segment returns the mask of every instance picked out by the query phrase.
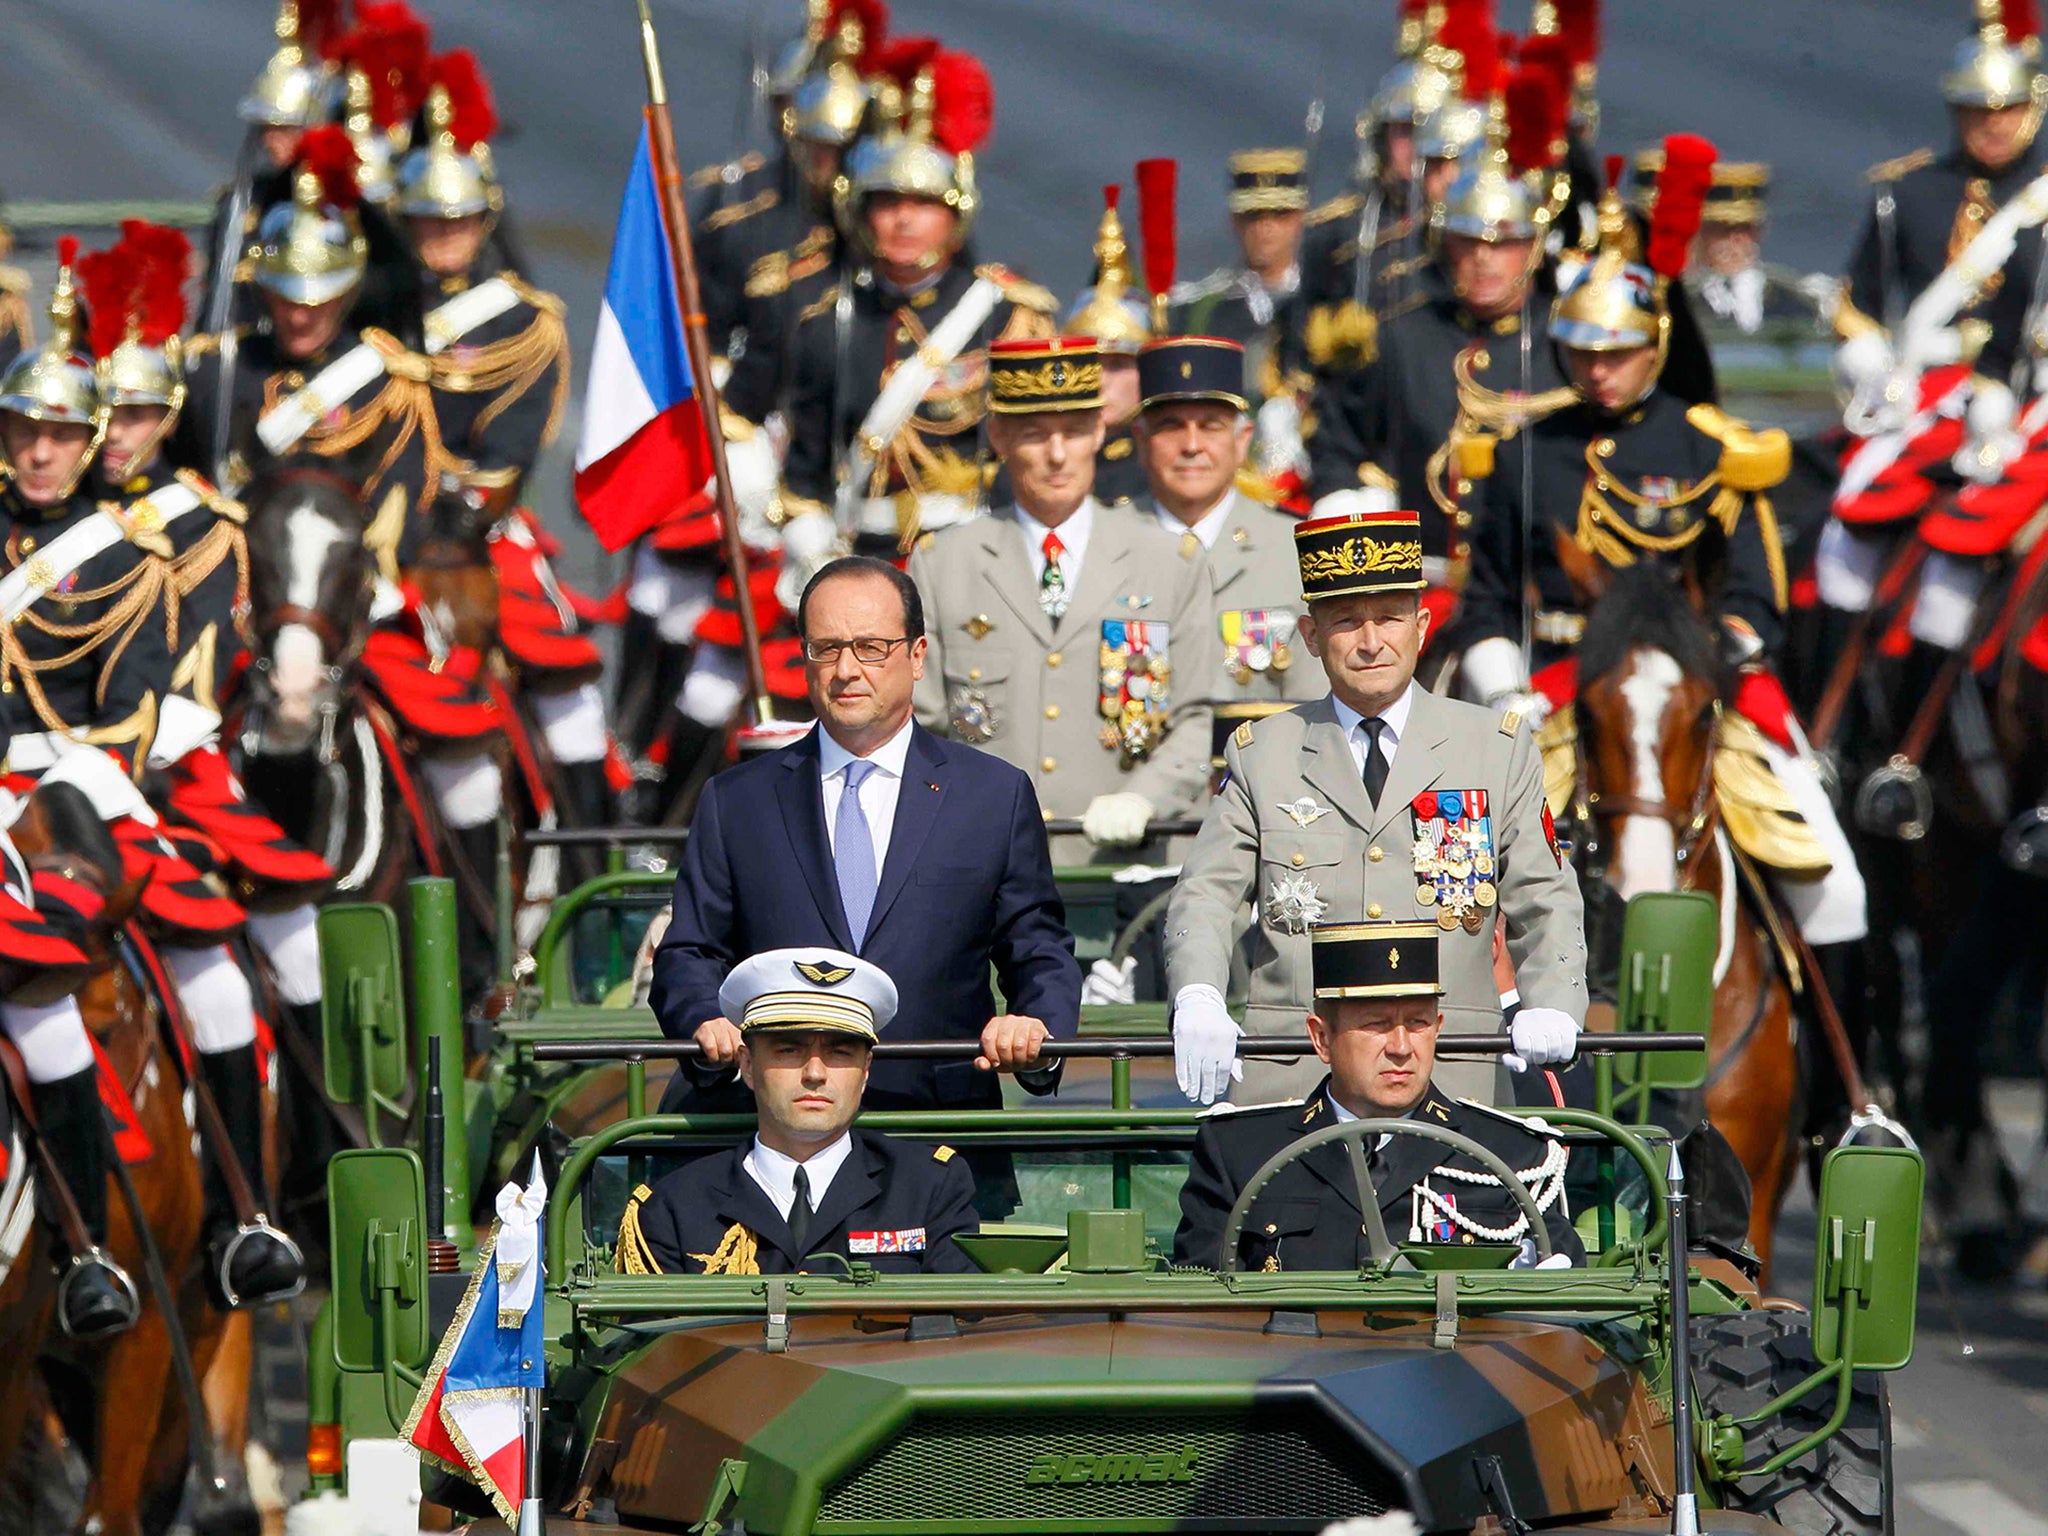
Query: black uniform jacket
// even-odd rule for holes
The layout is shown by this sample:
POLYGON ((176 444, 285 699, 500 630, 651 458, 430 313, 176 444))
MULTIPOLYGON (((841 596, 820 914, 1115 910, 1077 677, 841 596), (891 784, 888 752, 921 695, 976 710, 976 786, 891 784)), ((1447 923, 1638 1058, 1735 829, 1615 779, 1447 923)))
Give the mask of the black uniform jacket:
MULTIPOLYGON (((1982 219, 1964 220, 1958 216, 1971 203, 1986 217, 2032 183, 2048 161, 2037 141, 1999 173, 1987 174, 1957 147, 1939 155, 1922 152, 1881 165, 1869 174, 1873 203, 1850 263, 1848 301, 1865 316, 1880 322, 1902 315, 1960 251, 1956 232, 1982 228, 1982 219), (1875 208, 1887 196, 1895 204, 1890 220, 1880 221, 1875 208)), ((2033 299, 2044 252, 2040 229, 2022 229, 2001 273, 1961 315, 1987 320, 1994 328, 1979 365, 1988 376, 2002 377, 2022 344, 2025 314, 2033 299)))
MULTIPOLYGON (((1241 1232, 1240 1267, 1312 1271, 1355 1270, 1371 1259, 1348 1153, 1340 1143, 1323 1145, 1280 1172, 1255 1201, 1241 1232)), ((1204 1123, 1196 1139, 1190 1173, 1181 1195, 1182 1218, 1173 1245, 1175 1262, 1217 1268, 1226 1219, 1241 1190, 1267 1161, 1300 1138, 1338 1123, 1327 1078, 1304 1101, 1214 1116, 1204 1123)), ((1442 1143, 1414 1136, 1394 1136, 1370 1156, 1369 1165, 1388 1237, 1397 1244, 1408 1240, 1416 1203, 1413 1191, 1421 1184, 1455 1200, 1457 1211, 1479 1225, 1499 1231, 1524 1221, 1518 1206, 1496 1183, 1477 1184, 1445 1178, 1438 1166, 1483 1174, 1480 1163, 1442 1143)), ((1494 1152, 1519 1174, 1534 1171, 1549 1157, 1550 1143, 1511 1118, 1446 1096, 1434 1084, 1408 1118, 1463 1134, 1494 1152)), ((1544 1213, 1554 1249, 1581 1262, 1584 1250, 1570 1225, 1561 1192, 1544 1213)), ((1440 1240, 1424 1216, 1423 1240, 1440 1240)), ((1449 1241, 1480 1241, 1459 1228, 1449 1241)))
MULTIPOLYGON (((1494 321, 1479 320, 1457 297, 1434 264, 1415 279, 1416 289, 1380 319, 1377 361, 1362 369, 1327 375, 1316 396, 1314 431, 1309 438, 1314 496, 1360 485, 1362 465, 1371 464, 1395 478, 1401 506, 1422 511, 1424 554, 1464 556, 1467 538, 1433 496, 1425 474, 1431 458, 1444 445, 1457 418, 1459 404, 1454 362, 1468 349, 1477 347, 1472 376, 1481 387, 1504 393, 1524 392, 1522 315, 1518 312, 1494 321)), ((1564 383, 1553 348, 1540 333, 1529 338, 1527 392, 1537 395, 1564 383)), ((1455 494, 1440 476, 1437 490, 1455 494)))
MULTIPOLYGON (((973 1178, 964 1159, 947 1146, 905 1141, 854 1129, 850 1153, 827 1187, 812 1220, 805 1249, 867 1263, 882 1273, 973 1272, 976 1267, 950 1237, 977 1230, 973 1178)), ((796 1253, 786 1220, 744 1165, 751 1142, 691 1163, 634 1195, 621 1234, 619 1266, 628 1272, 785 1274, 799 1271, 805 1254, 796 1253)), ((837 1273, 838 1265, 812 1264, 812 1272, 837 1273)))
MULTIPOLYGON (((523 283, 498 252, 487 247, 466 274, 446 279, 420 272, 419 307, 424 318, 465 291, 502 275, 519 283, 523 297, 506 312, 471 328, 440 355, 433 398, 440 434, 446 449, 491 476, 527 475, 558 427, 565 402, 570 360, 560 299, 523 283)), ((424 332, 404 338, 415 352, 424 348, 424 332)))
MULTIPOLYGON (((1521 636, 1520 599, 1527 583, 1536 587, 1539 613, 1582 614, 1582 604, 1559 556, 1559 545, 1584 535, 1595 555, 1618 567, 1609 549, 1652 563, 1689 562, 1718 617, 1743 621, 1772 652, 1783 638, 1784 559, 1774 514, 1762 515, 1769 498, 1744 494, 1730 529, 1713 510, 1722 495, 1717 476, 1725 444, 1693 419, 1686 404, 1660 385, 1632 410, 1616 418, 1581 404, 1552 414, 1529 428, 1535 525, 1524 542, 1521 443, 1502 445, 1494 474, 1484 482, 1473 533, 1472 566, 1461 612, 1473 639, 1521 636), (1524 547, 1533 559, 1533 570, 1523 575, 1524 547)), ((1546 665, 1564 653, 1558 643, 1540 643, 1534 665, 1546 665)))
MULTIPOLYGON (((152 576, 146 551, 124 540, 96 554, 35 601, 14 625, 15 642, 28 666, 28 677, 7 666, 4 691, 16 695, 9 712, 16 732, 79 729, 109 732, 101 744, 132 763, 146 753, 153 730, 155 705, 170 677, 161 599, 122 618, 118 612, 152 576)), ((98 504, 82 490, 52 509, 30 508, 11 486, 0 493, 0 575, 33 561, 41 550, 71 528, 98 515, 98 504)))
MULTIPOLYGON (((247 628, 248 552, 238 505, 213 493, 212 505, 179 518, 164 529, 175 559, 160 608, 166 628, 170 691, 183 694, 216 711, 226 693, 247 628)), ((110 489, 113 498, 131 510, 137 501, 179 484, 178 476, 159 455, 148 470, 110 489)))

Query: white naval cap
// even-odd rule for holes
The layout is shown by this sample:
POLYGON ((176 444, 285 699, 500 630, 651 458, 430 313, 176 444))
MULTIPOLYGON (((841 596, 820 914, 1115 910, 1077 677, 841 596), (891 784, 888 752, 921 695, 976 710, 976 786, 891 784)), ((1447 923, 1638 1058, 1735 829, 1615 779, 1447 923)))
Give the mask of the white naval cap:
POLYGON ((872 1043, 893 1018, 898 1006, 898 990, 889 976, 878 967, 854 955, 828 948, 784 948, 756 954, 732 969, 719 990, 719 1002, 724 1015, 747 1034, 760 1030, 829 1030, 857 1034, 872 1043))

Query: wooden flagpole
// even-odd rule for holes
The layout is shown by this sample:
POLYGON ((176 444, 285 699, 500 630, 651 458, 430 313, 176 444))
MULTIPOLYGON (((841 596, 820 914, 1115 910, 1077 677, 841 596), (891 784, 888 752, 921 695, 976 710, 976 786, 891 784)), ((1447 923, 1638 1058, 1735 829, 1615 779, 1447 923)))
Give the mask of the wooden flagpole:
POLYGON ((715 491, 727 561, 734 583, 746 674, 754 720, 758 725, 771 719, 771 707, 746 555, 728 471, 717 390, 712 377, 710 353, 670 111, 648 0, 638 0, 648 103, 645 112, 653 171, 671 252, 690 369, 713 458, 715 491))

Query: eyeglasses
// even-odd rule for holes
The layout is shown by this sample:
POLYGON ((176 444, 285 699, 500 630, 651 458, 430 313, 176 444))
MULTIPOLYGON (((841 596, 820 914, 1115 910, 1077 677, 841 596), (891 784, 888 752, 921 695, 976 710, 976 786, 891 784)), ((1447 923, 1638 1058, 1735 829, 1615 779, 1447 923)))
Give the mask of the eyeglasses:
POLYGON ((832 640, 804 641, 803 652, 810 662, 820 664, 836 664, 842 653, 850 649, 857 662, 865 666, 877 666, 887 661, 896 646, 911 644, 912 636, 892 638, 860 638, 852 640, 832 640))

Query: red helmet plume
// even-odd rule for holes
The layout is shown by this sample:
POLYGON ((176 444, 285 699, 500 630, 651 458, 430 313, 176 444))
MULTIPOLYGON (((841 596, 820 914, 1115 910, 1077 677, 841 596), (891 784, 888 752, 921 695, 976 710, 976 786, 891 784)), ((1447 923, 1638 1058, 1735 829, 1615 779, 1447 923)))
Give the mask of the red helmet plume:
POLYGON ((429 26, 402 0, 363 0, 355 27, 338 39, 332 53, 337 63, 362 71, 371 88, 371 117, 378 126, 388 130, 412 122, 426 95, 431 36, 429 26))
POLYGON ((357 180, 357 156, 355 148, 345 129, 337 125, 325 124, 307 130, 300 141, 298 165, 315 173, 320 182, 323 201, 343 209, 355 208, 361 199, 357 180))
POLYGON ((427 79, 429 87, 438 86, 447 92, 451 109, 450 132, 458 148, 466 152, 489 140, 496 130, 498 123, 489 86, 473 53, 469 49, 457 48, 435 57, 428 66, 427 79))
POLYGON ((1138 192, 1142 262, 1147 289, 1155 295, 1164 294, 1173 286, 1177 262, 1176 225, 1177 162, 1170 158, 1155 158, 1138 161, 1134 171, 1138 192))
POLYGON ((344 0, 298 0, 296 11, 297 35, 301 46, 310 57, 332 58, 332 51, 344 28, 344 0))
POLYGON ((192 250, 188 237, 178 230, 137 220, 124 221, 121 238, 113 247, 86 255, 78 262, 78 277, 90 315, 88 339, 93 354, 104 357, 132 335, 146 346, 159 347, 182 329, 186 316, 185 286, 192 250))
POLYGON ((871 51, 879 46, 887 35, 889 12, 882 0, 833 0, 828 12, 826 36, 832 36, 844 20, 850 16, 858 20, 862 28, 864 50, 871 51))
POLYGON ((1562 78, 1542 58, 1531 59, 1535 44, 1545 39, 1531 39, 1523 54, 1523 62, 1510 76, 1506 89, 1507 135, 1506 150, 1510 164, 1517 172, 1546 168, 1556 163, 1566 132, 1568 117, 1568 90, 1562 78))
POLYGON ((972 53, 942 49, 932 61, 933 96, 932 138, 935 143, 949 154, 957 155, 978 149, 992 131, 994 106, 992 82, 985 66, 972 53))
POLYGON ((1695 134, 1673 134, 1664 141, 1664 163, 1658 175, 1646 249, 1647 264, 1661 277, 1676 278, 1685 271, 1692 242, 1700 227, 1718 153, 1713 143, 1695 134))
POLYGON ((1564 41, 1571 64, 1576 68, 1597 63, 1600 47, 1600 0, 1553 0, 1558 25, 1557 33, 1564 41))
POLYGON ((889 38, 873 49, 862 65, 863 71, 891 79, 907 94, 914 86, 917 75, 932 63, 940 51, 939 40, 922 34, 889 38))

